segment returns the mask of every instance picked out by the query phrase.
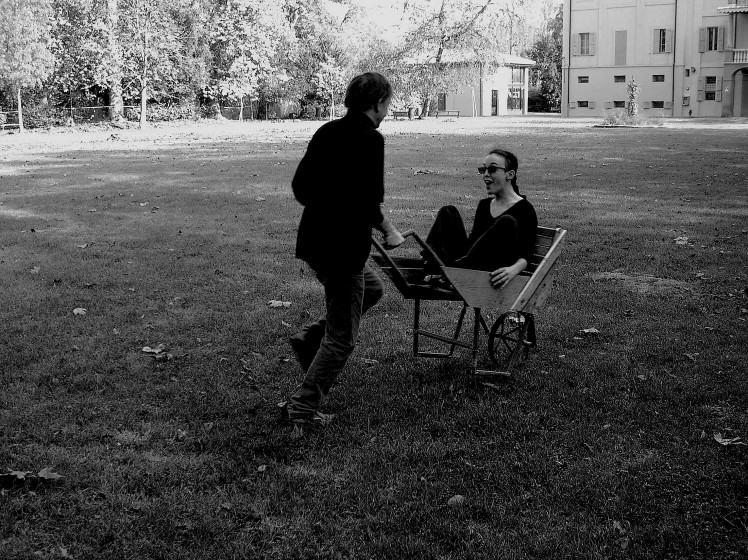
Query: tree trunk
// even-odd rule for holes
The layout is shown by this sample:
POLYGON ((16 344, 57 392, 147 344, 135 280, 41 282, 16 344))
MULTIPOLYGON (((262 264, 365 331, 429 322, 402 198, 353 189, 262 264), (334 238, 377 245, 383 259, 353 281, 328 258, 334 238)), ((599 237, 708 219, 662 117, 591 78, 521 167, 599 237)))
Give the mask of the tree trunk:
POLYGON ((17 111, 18 115, 19 133, 23 133, 25 131, 23 122, 22 105, 21 92, 21 88, 22 87, 18 86, 17 91, 17 111))
POLYGON ((147 80, 148 58, 148 33, 146 30, 143 34, 143 63, 141 79, 141 96, 139 125, 141 129, 145 127, 147 122, 147 80))
POLYGON ((243 110, 244 106, 243 101, 243 97, 240 97, 240 104, 239 121, 242 122, 243 122, 243 110))
POLYGON ((139 125, 141 129, 145 127, 147 123, 147 86, 145 82, 146 78, 143 75, 142 82, 141 96, 140 109, 140 114, 139 125))
POLYGON ((119 51, 119 47, 116 36, 117 23, 118 17, 117 0, 107 0, 107 47, 113 66, 109 85, 109 120, 116 121, 124 119, 124 106, 122 92, 122 81, 121 58, 119 51))

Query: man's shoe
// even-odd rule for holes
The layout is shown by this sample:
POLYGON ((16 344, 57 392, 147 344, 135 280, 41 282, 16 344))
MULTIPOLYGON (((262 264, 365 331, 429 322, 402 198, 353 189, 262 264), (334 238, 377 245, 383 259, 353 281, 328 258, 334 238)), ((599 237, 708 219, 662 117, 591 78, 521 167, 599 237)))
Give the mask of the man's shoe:
POLYGON ((288 401, 281 401, 277 405, 279 412, 279 421, 282 423, 289 423, 296 426, 302 426, 319 427, 328 425, 334 421, 336 415, 332 414, 328 414, 317 411, 312 414, 299 417, 291 418, 288 409, 288 401))

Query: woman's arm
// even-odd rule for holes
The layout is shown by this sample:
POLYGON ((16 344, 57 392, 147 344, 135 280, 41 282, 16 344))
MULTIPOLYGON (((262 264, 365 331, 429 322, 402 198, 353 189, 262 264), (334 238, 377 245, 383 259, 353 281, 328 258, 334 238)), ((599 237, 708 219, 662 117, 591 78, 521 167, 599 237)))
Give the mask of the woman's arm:
POLYGON ((506 267, 502 267, 490 272, 490 281, 492 286, 497 289, 503 288, 505 286, 515 277, 528 266, 528 261, 524 258, 519 258, 513 265, 506 267))

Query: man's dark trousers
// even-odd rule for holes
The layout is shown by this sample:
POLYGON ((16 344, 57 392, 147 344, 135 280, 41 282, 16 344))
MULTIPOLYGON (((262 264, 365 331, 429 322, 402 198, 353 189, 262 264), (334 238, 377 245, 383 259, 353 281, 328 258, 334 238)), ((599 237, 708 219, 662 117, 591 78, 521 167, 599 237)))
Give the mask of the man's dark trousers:
POLYGON ((327 395, 356 345, 361 316, 381 299, 384 289, 382 281, 366 264, 361 272, 353 274, 349 273, 316 271, 317 277, 324 286, 326 302, 326 314, 324 319, 305 327, 304 332, 309 332, 324 325, 325 331, 319 348, 306 373, 305 379, 289 399, 288 412, 290 419, 307 418, 318 410, 322 400, 327 395))

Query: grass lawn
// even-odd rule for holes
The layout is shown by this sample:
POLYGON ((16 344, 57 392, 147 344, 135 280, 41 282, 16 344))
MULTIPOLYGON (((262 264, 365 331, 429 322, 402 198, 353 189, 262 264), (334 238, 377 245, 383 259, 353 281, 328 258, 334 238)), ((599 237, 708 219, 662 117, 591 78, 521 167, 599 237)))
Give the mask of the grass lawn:
MULTIPOLYGON (((285 339, 322 309, 322 289, 292 254, 300 208, 290 192, 290 179, 317 123, 259 123, 171 127, 139 131, 54 132, 0 137, 0 469, 35 472, 48 467, 65 478, 49 482, 0 476, 0 559, 203 559, 268 558, 577 559, 748 559, 748 398, 746 383, 748 296, 748 156, 745 128, 712 128, 594 129, 572 121, 447 119, 437 123, 385 122, 387 208, 395 225, 425 233, 440 205, 455 204, 470 218, 485 190, 475 169, 489 145, 505 146, 520 155, 520 186, 538 212, 541 225, 565 227, 570 231, 550 300, 537 316, 538 346, 515 379, 495 389, 476 386, 468 379, 469 353, 446 362, 411 357, 412 309, 393 287, 362 325, 360 343, 324 409, 340 416, 328 429, 294 440, 276 421, 275 405, 302 377, 285 339), (141 349, 165 345, 159 360, 141 349), (270 299, 291 302, 289 307, 269 307, 270 299), (600 335, 583 337, 579 330, 593 327, 600 335)), ((450 326, 459 308, 430 304, 427 319, 432 325, 450 326)))

